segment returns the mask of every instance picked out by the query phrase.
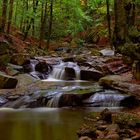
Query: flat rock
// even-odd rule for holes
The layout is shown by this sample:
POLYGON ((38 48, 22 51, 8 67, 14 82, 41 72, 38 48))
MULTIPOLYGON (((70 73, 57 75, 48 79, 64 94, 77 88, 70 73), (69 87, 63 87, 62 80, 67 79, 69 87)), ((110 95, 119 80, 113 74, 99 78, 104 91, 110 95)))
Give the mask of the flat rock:
POLYGON ((99 84, 105 87, 116 89, 121 91, 125 93, 127 93, 134 96, 138 97, 140 100, 140 93, 139 95, 140 91, 140 85, 138 84, 130 83, 130 81, 129 77, 125 76, 111 75, 113 76, 106 76, 102 78, 99 80, 99 84))

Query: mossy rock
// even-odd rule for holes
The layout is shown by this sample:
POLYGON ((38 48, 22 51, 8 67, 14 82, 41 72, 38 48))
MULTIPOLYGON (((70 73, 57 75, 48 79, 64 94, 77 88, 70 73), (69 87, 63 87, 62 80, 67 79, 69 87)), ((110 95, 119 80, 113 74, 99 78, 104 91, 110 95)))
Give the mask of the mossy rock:
POLYGON ((15 78, 4 74, 0 72, 0 89, 11 89, 16 87, 18 80, 15 78))

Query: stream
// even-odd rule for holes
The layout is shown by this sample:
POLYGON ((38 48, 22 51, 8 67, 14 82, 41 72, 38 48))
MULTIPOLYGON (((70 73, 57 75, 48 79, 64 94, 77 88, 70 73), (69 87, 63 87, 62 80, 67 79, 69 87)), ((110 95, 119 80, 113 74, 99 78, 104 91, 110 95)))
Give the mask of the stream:
MULTIPOLYGON (((76 64, 72 62, 62 63, 54 66, 53 70, 48 79, 43 80, 40 88, 33 86, 32 93, 17 99, 17 100, 6 103, 3 106, 0 110, 0 140, 33 140, 31 139, 38 140, 77 140, 78 138, 76 132, 79 128, 83 121, 84 116, 91 112, 98 112, 102 110, 107 107, 113 111, 120 111, 124 106, 125 108, 124 102, 126 103, 130 96, 122 94, 120 92, 108 89, 104 89, 97 84, 97 83, 80 80, 80 69, 76 64), (33 103, 38 101, 42 96, 46 103, 42 104, 36 103, 36 107, 33 103), (72 74, 66 73, 65 72, 67 66, 67 71, 72 71, 72 74), (30 105, 33 104, 33 106, 30 105)), ((32 70, 30 73, 33 77, 39 78, 35 71, 34 64, 32 70)), ((1 104, 5 99, 3 96, 0 100, 1 104)))

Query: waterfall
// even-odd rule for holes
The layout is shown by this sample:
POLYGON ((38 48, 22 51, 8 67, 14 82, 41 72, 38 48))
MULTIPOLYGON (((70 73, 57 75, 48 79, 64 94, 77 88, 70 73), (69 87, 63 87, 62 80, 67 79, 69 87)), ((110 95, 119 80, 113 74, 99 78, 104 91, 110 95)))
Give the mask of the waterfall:
POLYGON ((106 90, 102 92, 98 92, 88 98, 89 99, 84 100, 85 105, 86 104, 90 104, 91 106, 95 106, 110 107, 116 107, 120 106, 120 102, 128 96, 124 95, 123 95, 118 92, 119 91, 106 90))
POLYGON ((48 107, 59 107, 59 100, 61 96, 63 93, 59 93, 57 94, 52 98, 48 101, 47 106, 48 107))
POLYGON ((62 62, 58 65, 55 65, 53 68, 53 70, 49 77, 49 79, 53 79, 51 78, 55 79, 66 80, 68 79, 69 81, 68 76, 69 75, 70 75, 69 78, 74 78, 74 80, 80 80, 80 70, 79 66, 75 63, 71 62, 62 62), (72 72, 68 72, 70 73, 66 72, 66 68, 71 70, 72 72), (73 74, 73 70, 74 72, 73 74))
POLYGON ((31 72, 34 72, 35 70, 35 66, 40 62, 36 61, 38 60, 32 59, 31 58, 30 63, 32 70, 31 72))

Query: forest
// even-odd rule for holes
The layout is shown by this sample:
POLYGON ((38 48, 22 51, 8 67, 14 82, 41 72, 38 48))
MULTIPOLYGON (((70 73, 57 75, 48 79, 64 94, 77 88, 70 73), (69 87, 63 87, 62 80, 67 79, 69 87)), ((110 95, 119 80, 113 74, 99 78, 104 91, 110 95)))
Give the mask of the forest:
POLYGON ((0 0, 0 133, 0 140, 68 140, 140 140, 140 0, 0 0))

